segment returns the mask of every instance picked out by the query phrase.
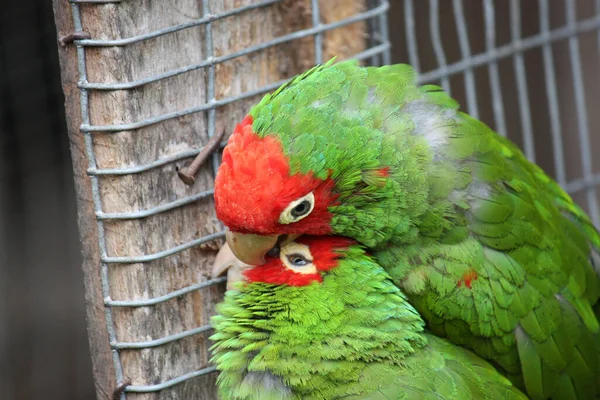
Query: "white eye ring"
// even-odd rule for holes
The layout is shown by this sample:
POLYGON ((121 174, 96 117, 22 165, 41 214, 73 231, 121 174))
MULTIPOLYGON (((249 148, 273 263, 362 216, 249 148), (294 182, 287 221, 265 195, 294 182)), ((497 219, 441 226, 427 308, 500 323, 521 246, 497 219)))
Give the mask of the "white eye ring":
POLYGON ((309 247, 305 245, 293 242, 290 243, 282 247, 280 251, 280 259, 285 267, 297 273, 306 274, 314 274, 318 272, 313 262, 311 253, 309 247))
POLYGON ((280 215, 279 220, 279 224, 289 224, 300 220, 308 216, 313 211, 315 203, 315 199, 314 194, 311 192, 306 195, 298 199, 291 202, 284 210, 280 215))

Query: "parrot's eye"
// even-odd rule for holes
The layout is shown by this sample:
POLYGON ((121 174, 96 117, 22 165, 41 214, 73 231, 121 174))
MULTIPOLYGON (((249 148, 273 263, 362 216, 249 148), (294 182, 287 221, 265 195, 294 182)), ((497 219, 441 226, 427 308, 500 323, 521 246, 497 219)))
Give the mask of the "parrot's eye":
POLYGON ((294 271, 295 273, 308 274, 313 274, 318 272, 313 262, 311 253, 308 246, 295 242, 291 242, 281 247, 280 254, 280 259, 284 266, 289 269, 294 271))
POLYGON ((279 219, 279 223, 284 224, 288 224, 299 221, 307 216, 311 213, 314 208, 315 199, 314 194, 311 192, 306 195, 298 199, 291 202, 284 210, 280 215, 279 219))
POLYGON ((308 264, 312 263, 312 260, 310 260, 306 259, 303 255, 299 254, 292 254, 287 256, 288 261, 294 266, 299 267, 305 266, 308 264))
POLYGON ((291 211, 291 215, 296 218, 301 216, 307 213, 310 209, 310 203, 308 200, 304 200, 299 204, 292 209, 291 211))

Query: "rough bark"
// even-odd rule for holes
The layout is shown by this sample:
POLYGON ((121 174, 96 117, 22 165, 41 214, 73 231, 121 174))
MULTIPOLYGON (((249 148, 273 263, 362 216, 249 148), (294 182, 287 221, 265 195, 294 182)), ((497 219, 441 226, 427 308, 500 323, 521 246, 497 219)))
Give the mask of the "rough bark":
MULTIPOLYGON (((96 392, 99 399, 108 399, 116 383, 116 378, 106 326, 100 275, 100 261, 97 234, 97 226, 95 220, 90 181, 86 173, 88 167, 83 136, 78 129, 81 124, 81 115, 77 83, 79 76, 77 65, 76 51, 74 47, 59 47, 59 56, 65 103, 66 118, 72 156, 78 213, 78 223, 82 249, 82 258, 87 309, 88 333, 96 392)), ((53 6, 58 36, 60 37, 74 30, 70 6, 67 0, 53 0, 53 6)))
MULTIPOLYGON (((79 224, 83 250, 89 335, 98 399, 108 399, 115 385, 115 373, 107 336, 101 287, 97 230, 82 134, 77 84, 78 76, 74 45, 60 50, 63 85, 67 100, 67 114, 78 200, 79 224)), ((205 26, 198 26, 144 42, 123 47, 87 48, 86 53, 88 82, 128 82, 203 61, 208 56, 205 52, 205 26)), ((108 256, 132 256, 158 252, 221 230, 213 209, 212 197, 186 206, 140 219, 104 222, 108 256)), ((110 91, 90 91, 89 101, 91 125, 107 125, 135 122, 147 118, 204 104, 206 100, 207 69, 200 69, 130 90, 110 91)), ((207 113, 197 113, 134 130, 115 133, 99 132, 93 134, 93 146, 99 168, 120 168, 146 163, 201 146, 207 141, 207 113)), ((209 278, 210 267, 219 243, 210 243, 155 261, 142 263, 109 265, 110 297, 115 300, 145 299, 163 295, 209 278)), ((95 39, 125 38, 199 18, 204 14, 200 0, 157 1, 130 0, 112 4, 88 4, 80 6, 83 28, 95 39)), ((131 308, 112 308, 118 342, 135 342, 152 340, 207 324, 223 294, 224 285, 195 292, 153 307, 131 308)), ((108 213, 145 210, 210 189, 213 184, 213 171, 209 163, 200 170, 193 186, 186 186, 176 177, 175 168, 189 159, 133 175, 100 177, 99 184, 103 211, 108 213)), ((310 37, 277 46, 215 66, 216 99, 224 99, 289 77, 314 64, 314 41, 310 37)), ((212 23, 215 56, 224 55, 312 25, 310 0, 290 0, 212 23)), ((133 385, 153 385, 208 365, 208 333, 149 349, 120 351, 124 376, 131 378, 133 385)), ((216 373, 191 380, 158 393, 127 395, 131 399, 213 399, 216 373)), ((325 60, 336 53, 343 58, 361 51, 364 46, 364 23, 358 23, 325 34, 325 60)), ((254 97, 217 109, 216 129, 229 133, 258 98, 254 97)), ((362 1, 322 0, 322 22, 332 22, 351 15, 362 9, 362 1)), ((60 34, 72 32, 71 8, 67 0, 54 0, 57 27, 60 34)), ((251 0, 213 0, 210 11, 214 14, 256 2, 251 0)))

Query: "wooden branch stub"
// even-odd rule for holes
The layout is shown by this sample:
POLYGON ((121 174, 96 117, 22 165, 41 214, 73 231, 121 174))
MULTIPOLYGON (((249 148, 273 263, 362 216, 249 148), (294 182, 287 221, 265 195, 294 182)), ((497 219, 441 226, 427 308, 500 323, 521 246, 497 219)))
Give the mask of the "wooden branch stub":
POLYGON ((126 387, 131 385, 132 383, 131 379, 129 378, 125 378, 124 380, 119 382, 115 388, 113 392, 113 400, 119 400, 126 387))
POLYGON ((59 41, 59 44, 63 47, 67 45, 68 44, 72 43, 76 40, 80 40, 91 39, 91 35, 87 32, 83 31, 77 31, 60 37, 58 41, 59 41))
POLYGON ((220 133, 216 133, 208 142, 195 158, 189 166, 177 170, 177 173, 180 179, 187 185, 193 185, 195 181, 195 176, 200 168, 209 157, 217 148, 221 141, 224 135, 225 130, 219 130, 220 133))

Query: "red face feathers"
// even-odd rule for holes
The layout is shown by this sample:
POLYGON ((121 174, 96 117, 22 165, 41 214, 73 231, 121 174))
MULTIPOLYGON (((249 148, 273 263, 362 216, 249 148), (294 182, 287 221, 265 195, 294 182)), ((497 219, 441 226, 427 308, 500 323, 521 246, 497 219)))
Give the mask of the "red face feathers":
POLYGON ((264 235, 276 235, 298 233, 321 235, 332 233, 330 223, 332 216, 328 210, 329 206, 335 203, 336 196, 332 191, 334 184, 331 179, 319 180, 309 173, 290 176, 289 160, 276 136, 270 135, 261 138, 252 129, 252 116, 246 116, 242 122, 237 125, 223 153, 222 164, 219 169, 215 183, 215 205, 218 218, 232 231, 243 233, 254 233, 264 235))
POLYGON ((347 248, 356 242, 347 238, 335 236, 303 236, 287 244, 281 248, 279 257, 268 257, 266 264, 247 270, 244 273, 249 282, 258 282, 282 285, 299 286, 304 286, 314 282, 322 282, 321 273, 331 270, 337 266, 340 255, 339 251, 347 248))

